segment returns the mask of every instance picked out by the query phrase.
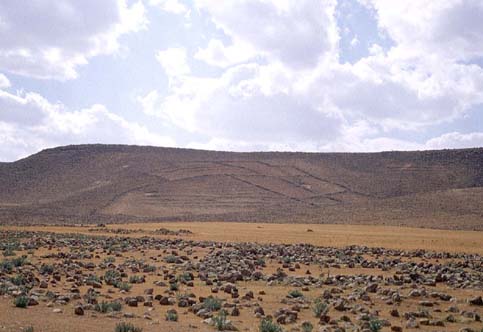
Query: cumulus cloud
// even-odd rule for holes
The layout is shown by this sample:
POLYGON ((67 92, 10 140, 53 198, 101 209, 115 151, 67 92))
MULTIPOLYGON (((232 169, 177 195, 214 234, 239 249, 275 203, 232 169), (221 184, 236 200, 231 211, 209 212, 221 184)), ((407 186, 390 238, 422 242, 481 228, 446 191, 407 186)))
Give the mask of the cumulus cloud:
POLYGON ((11 85, 9 80, 5 75, 0 73, 0 89, 5 88, 11 87, 9 86, 11 85))
MULTIPOLYGON (((365 4, 371 23, 390 39, 388 44, 376 39, 361 59, 346 64, 339 60, 347 50, 339 48, 340 38, 355 38, 346 42, 359 52, 370 42, 363 30, 352 29, 357 35, 339 36, 337 0, 239 0, 229 1, 207 0, 148 0, 150 10, 160 9, 172 15, 184 15, 191 18, 183 31, 165 32, 173 39, 163 40, 153 28, 146 40, 158 40, 160 44, 146 46, 136 55, 153 54, 168 79, 167 88, 152 86, 136 98, 145 114, 161 119, 177 142, 189 147, 230 150, 351 151, 410 150, 481 145, 481 132, 468 133, 451 129, 452 122, 483 106, 483 39, 482 2, 475 0, 418 1, 354 0, 365 4), (429 138, 433 129, 438 135, 425 141, 412 139, 418 132, 429 138), (447 134, 440 134, 443 126, 449 129, 447 134)), ((77 76, 78 67, 97 55, 114 53, 119 49, 122 35, 145 28, 147 23, 145 9, 140 0, 72 1, 47 1, 35 6, 21 6, 18 1, 8 0, 0 3, 0 71, 40 78, 70 79, 77 76)), ((68 143, 103 142, 173 145, 174 141, 139 124, 129 122, 105 106, 95 105, 84 109, 70 110, 61 103, 53 103, 40 95, 29 92, 12 93, 8 78, 0 73, 0 139, 13 149, 0 153, 22 155, 42 147, 68 143)), ((131 95, 133 91, 119 91, 131 95)))
POLYGON ((254 63, 235 66, 228 70, 219 78, 204 78, 189 76, 183 78, 171 86, 169 95, 165 97, 155 92, 151 92, 140 99, 147 113, 158 116, 184 130, 227 140, 249 140, 266 144, 293 142, 301 140, 325 140, 337 135, 340 119, 337 115, 320 109, 304 91, 297 91, 291 82, 294 78, 291 73, 278 64, 263 66, 254 63))
POLYGON ((462 133, 456 132, 450 132, 442 135, 438 137, 433 138, 427 141, 425 145, 427 149, 435 149, 458 148, 483 147, 483 132, 462 133))
POLYGON ((164 11, 176 14, 185 14, 189 13, 189 11, 188 7, 181 2, 177 0, 150 0, 149 3, 150 5, 155 6, 159 8, 164 11))
POLYGON ((156 58, 161 65, 164 69, 166 73, 169 77, 175 77, 188 74, 190 73, 190 68, 187 62, 187 53, 185 48, 170 48, 156 53, 156 58))
POLYGON ((173 139, 152 132, 140 124, 127 121, 123 117, 111 112, 104 105, 96 104, 88 108, 77 110, 68 110, 62 103, 52 103, 40 95, 32 92, 14 94, 0 90, 0 142, 0 160, 5 161, 15 160, 44 148, 67 144, 104 143, 174 146, 175 143, 173 139))
POLYGON ((194 58, 202 61, 212 66, 225 67, 245 62, 256 56, 257 53, 250 44, 239 41, 231 45, 227 46, 219 39, 211 39, 206 48, 200 48, 194 56, 194 58))
POLYGON ((147 25, 144 6, 140 1, 128 5, 126 0, 109 0, 101 1, 91 0, 81 1, 71 0, 63 1, 47 0, 28 4, 23 1, 8 0, 0 2, 0 65, 0 69, 9 72, 36 78, 66 80, 78 77, 77 68, 88 63, 89 58, 103 54, 111 54, 119 50, 119 38, 124 34, 142 29, 147 25))
POLYGON ((408 50, 416 51, 420 53, 434 52, 447 58, 469 60, 483 55, 483 2, 476 0, 459 0, 429 1, 409 0, 405 1, 371 0, 359 0, 376 10, 379 28, 388 33, 390 37, 396 41, 399 47, 408 50))
POLYGON ((262 54, 270 58, 279 60, 292 67, 301 68, 314 65, 320 57, 332 55, 337 47, 338 36, 336 22, 334 15, 336 0, 323 1, 313 0, 287 1, 271 0, 241 0, 220 2, 216 0, 194 0, 197 8, 207 13, 214 23, 226 33, 232 40, 234 44, 241 42, 249 45, 262 54))
POLYGON ((291 150, 298 148, 327 151, 339 150, 372 151, 386 149, 421 149, 433 144, 393 138, 391 133, 395 130, 410 133, 453 121, 483 103, 483 70, 479 65, 458 61, 479 54, 479 34, 474 36, 456 24, 464 19, 459 16, 468 14, 472 30, 479 31, 481 25, 467 9, 479 11, 479 4, 469 1, 463 11, 461 1, 434 2, 360 0, 375 9, 377 23, 394 41, 394 46, 388 49, 376 44, 371 46, 369 55, 352 64, 339 62, 337 57, 339 37, 334 17, 334 2, 290 2, 262 0, 236 1, 221 4, 211 0, 199 0, 195 3, 201 11, 207 13, 213 21, 232 40, 227 45, 219 39, 211 39, 206 47, 195 54, 195 58, 225 69, 219 77, 202 77, 189 74, 170 86, 167 95, 153 90, 140 100, 150 101, 144 105, 145 112, 160 117, 178 127, 209 138, 199 146, 228 147, 246 150, 250 147, 281 148, 291 150), (448 55, 447 48, 453 42, 467 51, 448 55), (454 34, 443 40, 440 34, 448 28, 454 34), (445 19, 449 19, 452 27, 445 27, 445 19), (320 16, 312 20, 313 12, 320 16), (303 22, 303 27, 297 26, 297 22, 303 22), (250 23, 241 24, 242 19, 250 23), (424 49, 419 43, 427 44, 424 49))

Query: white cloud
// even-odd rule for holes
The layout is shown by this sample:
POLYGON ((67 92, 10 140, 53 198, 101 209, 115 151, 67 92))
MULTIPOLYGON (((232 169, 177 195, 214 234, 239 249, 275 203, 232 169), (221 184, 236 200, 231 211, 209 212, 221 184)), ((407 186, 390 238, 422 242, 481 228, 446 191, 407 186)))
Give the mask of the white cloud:
POLYGON ((357 36, 354 36, 350 43, 351 46, 354 47, 355 47, 360 44, 360 42, 357 36))
MULTIPOLYGON (((409 138, 413 131, 426 129, 442 123, 448 123, 462 116, 470 109, 483 103, 483 70, 480 66, 463 63, 447 56, 444 46, 432 48, 432 52, 423 52, 416 47, 408 47, 413 31, 405 26, 409 24, 439 25, 432 21, 431 10, 440 5, 436 2, 427 8, 422 3, 413 7, 425 11, 423 20, 416 14, 413 22, 410 15, 403 15, 409 7, 399 2, 392 8, 386 2, 374 0, 380 28, 386 30, 395 41, 394 47, 388 50, 376 44, 371 46, 369 55, 353 64, 338 62, 338 35, 333 2, 249 0, 222 3, 212 0, 196 0, 196 5, 232 40, 225 42, 213 37, 205 49, 199 49, 194 58, 225 69, 220 76, 206 77, 192 75, 185 68, 185 53, 173 56, 179 63, 164 66, 170 76, 183 77, 171 82, 167 94, 154 90, 140 99, 145 113, 159 117, 177 127, 207 138, 201 142, 193 142, 189 145, 207 148, 245 150, 272 149, 326 151, 369 151, 403 149, 424 149, 427 143, 393 138, 391 133, 395 130, 407 132, 409 138), (396 20, 404 21, 398 28, 396 20), (398 13, 384 13, 395 9, 398 13), (396 23, 387 18, 392 16, 396 23)), ((436 45, 438 33, 433 31, 431 36, 420 38, 436 45)))
POLYGON ((244 141, 248 136, 250 141, 272 145, 276 143, 284 144, 301 140, 326 140, 337 135, 340 119, 337 115, 320 109, 304 91, 297 91, 293 83, 295 77, 280 64, 274 64, 263 66, 256 64, 245 64, 229 68, 220 78, 204 78, 188 76, 181 79, 171 86, 169 95, 164 97, 156 92, 152 92, 140 99, 146 113, 156 115, 182 129, 207 136, 232 141, 244 141))
POLYGON ((189 11, 188 7, 178 0, 150 0, 149 3, 151 6, 155 6, 160 8, 161 10, 172 13, 177 14, 182 14, 186 15, 189 11))
POLYGON ((464 133, 454 132, 450 132, 452 133, 447 133, 435 138, 428 140, 425 145, 427 149, 433 149, 456 148, 464 148, 483 147, 483 132, 464 133))
POLYGON ((65 80, 76 78, 78 66, 87 64, 89 58, 103 54, 111 54, 119 50, 119 38, 124 34, 146 28, 147 21, 143 4, 139 1, 128 6, 126 0, 106 0, 102 1, 90 0, 80 1, 72 0, 60 1, 50 0, 42 1, 27 5, 23 2, 7 0, 0 2, 0 50, 0 69, 9 72, 36 78, 65 80))
POLYGON ((225 46, 221 40, 217 39, 211 39, 209 42, 207 47, 203 49, 199 49, 193 58, 203 61, 211 66, 226 67, 236 64, 243 63, 256 56, 256 51, 249 44, 239 41, 229 46, 225 46))
POLYGON ((395 40, 399 47, 408 50, 416 51, 422 54, 430 52, 435 52, 450 59, 470 60, 475 57, 483 57, 483 2, 479 0, 443 0, 431 1, 409 0, 404 1, 392 0, 359 0, 376 9, 379 27, 384 30, 395 40))
POLYGON ((386 54, 376 54, 362 59, 353 65, 347 64, 342 65, 338 64, 323 65, 313 72, 313 81, 309 86, 312 90, 313 98, 325 98, 331 101, 347 118, 366 119, 376 122, 389 130, 396 128, 408 130, 422 128, 444 122, 449 122, 465 114, 468 109, 483 102, 483 69, 477 66, 466 65, 449 62, 439 58, 434 58, 403 56, 395 49, 386 54))
POLYGON ((128 121, 120 116, 109 111, 102 105, 97 104, 85 109, 70 111, 62 103, 53 104, 40 95, 33 92, 13 94, 0 90, 0 142, 0 159, 6 161, 15 160, 44 148, 68 144, 105 143, 174 146, 176 142, 172 139, 152 132, 142 125, 128 121))
POLYGON ((9 80, 5 75, 0 73, 0 89, 5 88, 7 88, 11 86, 11 84, 9 80))
POLYGON ((290 151, 294 152, 299 151, 312 152, 321 151, 321 147, 315 142, 279 142, 263 141, 255 142, 252 140, 244 141, 246 140, 234 140, 218 138, 214 138, 206 142, 191 142, 185 147, 193 149, 211 150, 220 151, 241 151, 245 152, 260 151, 290 151))
MULTIPOLYGON (((440 134, 442 124, 449 129, 452 122, 483 105, 483 23, 480 19, 483 3, 475 0, 392 1, 388 0, 358 0, 370 7, 382 35, 393 40, 386 45, 382 38, 367 50, 369 55, 352 64, 340 62, 339 35, 336 16, 336 0, 236 0, 232 1, 194 0, 193 5, 177 0, 149 0, 148 4, 175 15, 190 15, 193 8, 192 27, 181 32, 167 29, 164 35, 181 44, 170 49, 153 29, 146 39, 160 41, 155 57, 170 79, 166 90, 153 87, 137 99, 146 114, 160 118, 175 134, 176 142, 188 142, 189 147, 237 150, 371 151, 481 145, 481 133, 451 132, 426 141, 413 141, 411 137, 417 131, 425 131, 425 137, 431 137, 431 129, 440 134)), ((35 77, 65 79, 76 77, 78 68, 98 54, 111 54, 120 48, 120 39, 123 34, 141 29, 147 25, 142 1, 107 0, 101 4, 92 0, 77 2, 48 0, 37 7, 27 8, 20 18, 18 3, 0 2, 0 71, 18 73, 35 77)), ((34 93, 9 93, 10 81, 0 73, 0 139, 15 147, 12 151, 33 151, 34 147, 77 142, 126 142, 142 144, 175 144, 169 138, 153 133, 139 124, 131 124, 102 105, 94 105, 85 109, 70 111, 62 103, 55 104, 34 93)), ((369 42, 365 32, 354 27, 358 34, 350 44, 358 50, 369 42)), ((151 44, 138 54, 153 53, 151 44)))
POLYGON ((190 73, 190 68, 187 62, 187 53, 185 48, 170 48, 156 53, 156 58, 162 66, 169 77, 176 77, 188 74, 190 73))
POLYGON ((245 0, 225 1, 221 2, 216 0, 195 0, 195 4, 201 11, 205 12, 212 18, 213 22, 229 36, 235 44, 239 41, 250 45, 260 53, 270 58, 279 60, 292 67, 299 68, 307 68, 315 65, 322 56, 333 56, 337 48, 338 34, 334 13, 336 4, 335 0, 324 1, 312 0, 289 1, 271 0, 245 0))

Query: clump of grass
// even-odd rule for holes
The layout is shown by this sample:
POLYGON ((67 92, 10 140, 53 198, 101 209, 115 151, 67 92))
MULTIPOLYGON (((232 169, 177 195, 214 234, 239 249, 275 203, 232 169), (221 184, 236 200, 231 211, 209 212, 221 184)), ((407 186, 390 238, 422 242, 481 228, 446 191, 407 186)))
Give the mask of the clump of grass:
POLYGON ((232 330, 233 328, 230 321, 227 318, 227 313, 225 310, 221 310, 217 315, 212 318, 214 323, 215 328, 219 331, 232 330))
POLYGON ((117 324, 115 328, 115 332, 142 332, 142 328, 137 327, 130 323, 122 322, 121 322, 117 324))
POLYGON ((121 278, 121 274, 118 271, 114 270, 107 270, 104 276, 104 281, 105 279, 106 284, 111 285, 115 285, 119 282, 121 278))
POLYGON ((0 272, 5 273, 10 273, 14 270, 13 269, 14 266, 12 262, 8 260, 3 260, 5 261, 0 262, 0 272))
POLYGON ((116 301, 114 302, 103 302, 105 301, 102 302, 95 305, 94 310, 102 313, 115 312, 121 311, 122 307, 122 305, 121 303, 116 301))
POLYGON ((264 259, 263 258, 259 258, 255 261, 255 265, 263 267, 267 266, 266 265, 266 263, 264 259))
POLYGON ((26 284, 26 279, 23 275, 19 274, 11 278, 10 279, 10 280, 13 284, 17 286, 21 286, 26 284))
POLYGON ((83 297, 86 302, 90 304, 93 304, 97 303, 97 299, 98 295, 93 289, 89 289, 83 297))
POLYGON ((376 318, 369 320, 369 328, 371 331, 372 332, 379 332, 382 328, 382 322, 378 319, 374 319, 376 318))
POLYGON ((320 297, 319 297, 315 299, 313 304, 312 309, 313 312, 315 317, 319 318, 327 314, 329 309, 329 305, 320 297))
POLYGON ((282 332, 283 330, 281 326, 276 323, 273 322, 271 318, 263 318, 260 323, 259 328, 259 332, 282 332))
POLYGON ((130 291, 131 287, 132 289, 132 284, 125 282, 118 282, 116 285, 117 288, 124 291, 130 291))
POLYGON ((314 327, 312 323, 308 321, 304 321, 301 326, 302 332, 312 332, 314 327))
POLYGON ((193 280, 192 279, 191 274, 187 272, 184 272, 184 273, 178 276, 178 281, 183 282, 181 283, 186 282, 193 280))
POLYGON ((173 255, 169 255, 164 258, 165 262, 172 264, 172 263, 176 263, 177 259, 177 257, 173 255))
POLYGON ((148 265, 144 267, 144 271, 147 273, 152 272, 156 272, 157 269, 156 266, 152 265, 148 265))
POLYGON ((96 275, 89 275, 86 280, 88 282, 95 282, 100 283, 101 281, 101 279, 96 275))
POLYGON ((3 256, 8 257, 13 256, 17 255, 16 254, 12 248, 6 248, 3 252, 3 256))
POLYGON ((8 288, 6 284, 4 283, 0 283, 0 296, 2 296, 6 294, 7 294, 8 290, 8 288))
POLYGON ((178 315, 176 311, 177 310, 172 309, 170 310, 168 310, 165 316, 166 321, 171 321, 175 322, 178 321, 178 315))
POLYGON ((46 264, 42 264, 39 272, 42 274, 52 274, 54 271, 54 266, 52 265, 46 264))
POLYGON ((227 329, 228 325, 228 321, 226 318, 226 312, 225 310, 221 310, 214 318, 213 316, 213 321, 215 324, 215 328, 219 331, 224 331, 227 329))
POLYGON ((15 307, 20 308, 27 308, 29 300, 30 299, 26 296, 19 296, 14 299, 14 303, 15 307))
POLYGON ((216 298, 210 296, 205 299, 203 303, 203 308, 207 310, 214 311, 221 309, 222 303, 220 299, 216 298))
POLYGON ((106 264, 114 263, 115 261, 115 257, 111 256, 107 256, 109 257, 104 258, 103 263, 106 264))
POLYGON ((137 275, 133 275, 129 277, 129 283, 135 284, 138 283, 142 283, 143 279, 143 278, 137 275))
POLYGON ((179 286, 177 282, 172 282, 174 283, 170 283, 169 287, 171 291, 177 291, 179 290, 179 286))
POLYGON ((11 264, 16 267, 20 267, 28 263, 27 257, 24 254, 23 256, 14 258, 11 260, 11 264))
POLYGON ((34 332, 34 330, 33 326, 29 326, 24 328, 23 327, 22 332, 34 332))
POLYGON ((293 298, 299 298, 303 297, 303 293, 301 291, 297 290, 291 290, 290 292, 289 290, 288 297, 293 298))

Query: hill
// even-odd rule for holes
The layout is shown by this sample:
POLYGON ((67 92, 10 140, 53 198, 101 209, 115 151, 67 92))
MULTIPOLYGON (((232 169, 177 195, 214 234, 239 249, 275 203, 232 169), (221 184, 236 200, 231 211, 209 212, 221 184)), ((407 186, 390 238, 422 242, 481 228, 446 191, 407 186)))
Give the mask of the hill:
POLYGON ((48 149, 16 162, 0 164, 0 223, 86 223, 178 220, 189 221, 241 221, 378 224, 457 229, 483 229, 483 149, 446 150, 436 151, 365 153, 285 153, 277 152, 239 153, 151 147, 112 145, 80 145, 48 149))

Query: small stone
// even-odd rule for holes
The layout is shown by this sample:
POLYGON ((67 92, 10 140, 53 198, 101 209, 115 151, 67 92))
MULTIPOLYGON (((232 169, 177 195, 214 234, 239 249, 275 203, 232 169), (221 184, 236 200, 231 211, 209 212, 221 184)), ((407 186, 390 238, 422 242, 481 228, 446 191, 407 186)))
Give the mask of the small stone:
POLYGON ((75 316, 76 315, 83 316, 84 314, 84 310, 82 306, 76 306, 74 309, 75 316))
POLYGON ((483 306, 483 298, 481 296, 477 296, 477 297, 470 299, 469 302, 471 305, 483 306))

